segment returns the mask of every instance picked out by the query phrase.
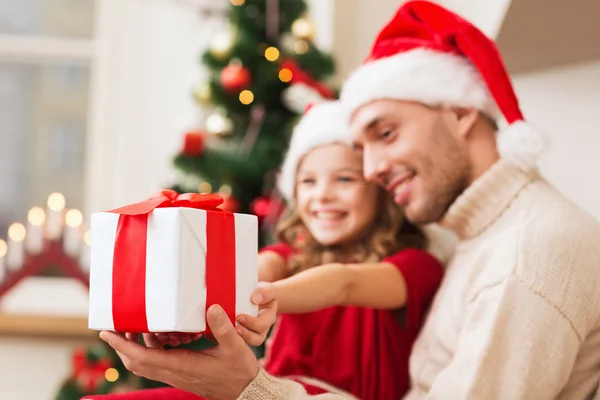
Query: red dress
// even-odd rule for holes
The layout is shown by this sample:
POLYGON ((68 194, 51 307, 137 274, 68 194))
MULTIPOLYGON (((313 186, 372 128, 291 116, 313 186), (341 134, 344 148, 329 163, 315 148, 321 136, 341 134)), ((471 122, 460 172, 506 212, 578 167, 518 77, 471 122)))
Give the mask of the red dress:
MULTIPOLYGON (((315 394, 335 390, 327 389, 328 385, 347 392, 363 400, 398 400, 405 394, 409 386, 408 360, 413 343, 419 332, 429 305, 442 279, 443 269, 439 261, 427 252, 416 249, 405 249, 382 260, 394 264, 403 275, 407 288, 407 302, 404 308, 397 310, 390 310, 356 307, 333 307, 316 312, 301 314, 281 314, 267 343, 263 368, 272 375, 282 377, 291 377, 303 383, 309 392, 315 394)), ((279 242, 262 250, 275 252, 287 260, 293 251, 291 247, 279 242)))

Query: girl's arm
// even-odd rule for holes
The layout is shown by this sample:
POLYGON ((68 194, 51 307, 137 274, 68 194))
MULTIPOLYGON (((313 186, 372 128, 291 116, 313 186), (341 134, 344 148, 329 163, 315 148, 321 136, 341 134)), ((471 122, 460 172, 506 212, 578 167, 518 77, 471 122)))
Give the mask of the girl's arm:
POLYGON ((273 283, 277 289, 278 311, 286 313, 301 313, 315 311, 332 306, 349 305, 364 307, 392 309, 399 308, 405 305, 407 296, 406 282, 403 276, 396 265, 386 262, 378 263, 346 264, 329 264, 308 269, 290 277, 273 283))
POLYGON ((279 254, 273 251, 266 250, 258 254, 258 278, 259 282, 274 282, 285 278, 289 275, 285 259, 279 254))

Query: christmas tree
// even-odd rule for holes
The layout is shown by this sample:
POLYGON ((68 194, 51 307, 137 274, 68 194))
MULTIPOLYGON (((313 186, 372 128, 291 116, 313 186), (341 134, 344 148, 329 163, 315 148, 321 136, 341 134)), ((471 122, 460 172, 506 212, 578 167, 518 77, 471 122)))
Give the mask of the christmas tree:
MULTIPOLYGON (((209 116, 199 128, 184 134, 182 151, 175 156, 174 165, 181 173, 181 180, 171 188, 179 192, 214 192, 223 196, 226 202, 220 207, 229 211, 254 214, 258 216, 261 228, 260 247, 269 241, 272 227, 282 208, 275 189, 277 170, 283 158, 292 129, 298 118, 312 101, 336 97, 336 92, 323 82, 335 72, 332 58, 318 49, 314 42, 316 28, 306 14, 307 8, 304 0, 231 0, 227 27, 214 37, 208 49, 202 54, 201 62, 208 72, 208 79, 193 89, 193 95, 199 106, 208 111, 209 116)), ((77 349, 72 356, 72 374, 64 380, 55 398, 59 400, 78 400, 85 395, 110 393, 162 386, 162 383, 140 378, 127 371, 114 351, 101 342, 86 349, 77 349)), ((201 349, 215 344, 205 338, 181 347, 201 349)), ((262 348, 256 348, 257 357, 262 356, 262 348)))
POLYGON ((256 214, 261 224, 260 246, 269 240, 268 234, 282 207, 274 190, 277 170, 283 158, 291 131, 298 117, 309 103, 325 98, 335 97, 336 93, 322 82, 333 73, 334 64, 330 56, 320 51, 314 43, 315 28, 306 14, 306 3, 301 1, 255 0, 232 0, 228 26, 215 37, 202 57, 202 62, 208 73, 208 79, 198 84, 193 93, 200 106, 211 113, 198 131, 185 133, 183 149, 175 159, 175 165, 182 174, 182 180, 174 189, 180 192, 217 192, 225 198, 224 208, 229 211, 256 214))

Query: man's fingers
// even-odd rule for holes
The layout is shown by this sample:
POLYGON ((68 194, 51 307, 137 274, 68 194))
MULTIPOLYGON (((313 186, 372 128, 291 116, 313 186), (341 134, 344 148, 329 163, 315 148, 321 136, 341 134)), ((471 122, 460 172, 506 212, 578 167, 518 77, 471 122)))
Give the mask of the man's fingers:
POLYGON ((243 339, 237 334, 233 325, 223 309, 218 305, 212 305, 207 312, 207 321, 211 331, 215 339, 218 343, 221 349, 235 351, 235 348, 244 343, 243 339))

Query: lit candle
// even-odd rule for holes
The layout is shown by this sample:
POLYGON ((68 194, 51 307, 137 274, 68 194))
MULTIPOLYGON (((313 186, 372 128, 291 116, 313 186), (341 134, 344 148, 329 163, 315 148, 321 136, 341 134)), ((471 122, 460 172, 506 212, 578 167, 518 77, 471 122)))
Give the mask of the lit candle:
POLYGON ((28 220, 27 235, 25 245, 26 250, 31 254, 35 254, 40 252, 43 247, 43 226, 46 218, 46 214, 44 210, 40 207, 34 207, 29 211, 28 216, 28 220))
POLYGON ((91 260, 91 231, 87 230, 84 234, 83 239, 84 237, 84 244, 81 251, 80 258, 80 264, 84 272, 89 272, 91 260))
POLYGON ((78 210, 72 209, 67 212, 65 217, 66 225, 64 232, 63 242, 63 246, 65 253, 74 256, 78 255, 80 248, 80 243, 81 239, 80 230, 83 220, 82 213, 78 210))
POLYGON ((13 223, 8 230, 8 238, 9 238, 7 247, 6 266, 8 270, 16 271, 23 265, 24 257, 24 248, 23 243, 26 236, 26 229, 24 225, 19 223, 13 223))
POLYGON ((0 282, 2 282, 6 274, 5 267, 5 257, 7 253, 7 245, 5 241, 1 239, 0 240, 0 282))
POLYGON ((65 199, 63 195, 59 193, 53 193, 48 197, 47 204, 48 208, 46 224, 46 234, 49 239, 55 240, 59 238, 62 232, 63 224, 63 213, 65 205, 65 199))

